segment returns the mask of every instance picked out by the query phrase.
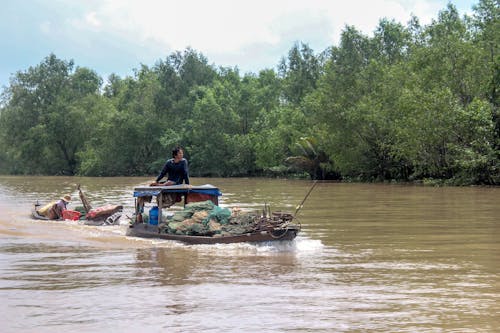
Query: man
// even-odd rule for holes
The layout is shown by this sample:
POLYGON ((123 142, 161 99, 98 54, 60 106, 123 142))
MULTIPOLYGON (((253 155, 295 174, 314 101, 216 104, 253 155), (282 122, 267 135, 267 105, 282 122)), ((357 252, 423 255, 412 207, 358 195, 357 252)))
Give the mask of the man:
POLYGON ((183 149, 180 147, 175 147, 172 151, 172 158, 168 159, 163 168, 161 172, 156 179, 156 183, 160 182, 161 179, 167 174, 167 181, 162 185, 179 185, 185 182, 185 184, 189 184, 189 177, 188 164, 187 160, 183 156, 183 149))
POLYGON ((71 196, 68 194, 59 199, 57 202, 52 202, 46 205, 37 211, 39 214, 44 216, 51 220, 62 219, 63 217, 63 211, 67 210, 67 205, 71 200, 71 196))

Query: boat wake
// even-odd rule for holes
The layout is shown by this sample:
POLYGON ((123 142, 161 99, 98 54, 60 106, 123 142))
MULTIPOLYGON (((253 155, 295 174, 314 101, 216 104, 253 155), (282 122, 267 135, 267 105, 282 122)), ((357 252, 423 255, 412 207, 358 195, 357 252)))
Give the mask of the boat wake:
POLYGON ((252 243, 211 244, 193 245, 185 245, 178 243, 181 246, 187 247, 198 250, 202 252, 226 256, 245 255, 258 255, 291 254, 301 254, 321 252, 323 250, 324 246, 320 240, 311 239, 305 236, 300 236, 290 241, 276 241, 252 243))

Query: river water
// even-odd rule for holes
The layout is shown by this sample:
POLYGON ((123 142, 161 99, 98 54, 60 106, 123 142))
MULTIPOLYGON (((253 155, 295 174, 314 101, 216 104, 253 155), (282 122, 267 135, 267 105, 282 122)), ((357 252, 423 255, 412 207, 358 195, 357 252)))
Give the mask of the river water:
MULTIPOLYGON (((93 205, 120 204, 125 205, 125 216, 133 212, 133 187, 147 184, 152 178, 0 177, 0 332, 373 332, 500 332, 500 188, 466 187, 429 187, 402 185, 318 183, 297 216, 303 230, 294 241, 261 244, 185 245, 172 241, 133 239, 125 236, 128 221, 124 215, 119 226, 92 227, 69 221, 59 222, 35 221, 29 218, 30 209, 37 199, 44 202, 70 192, 74 199, 69 208, 81 205, 75 188, 78 182, 93 205)), ((273 210, 294 211, 312 186, 311 181, 255 179, 211 179, 193 178, 191 183, 198 185, 208 183, 218 186, 223 193, 220 205, 231 208, 262 209, 265 202, 273 210)))

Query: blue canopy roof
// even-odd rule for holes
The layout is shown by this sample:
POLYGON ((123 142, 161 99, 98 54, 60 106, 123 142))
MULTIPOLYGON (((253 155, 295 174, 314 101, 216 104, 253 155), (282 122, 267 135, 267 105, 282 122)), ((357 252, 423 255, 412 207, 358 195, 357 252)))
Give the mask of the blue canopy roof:
POLYGON ((208 184, 203 185, 199 186, 193 186, 182 184, 183 185, 159 186, 143 186, 134 188, 134 197, 153 196, 157 196, 161 193, 179 193, 183 194, 190 193, 199 193, 214 196, 221 196, 222 194, 218 188, 212 185, 208 184))

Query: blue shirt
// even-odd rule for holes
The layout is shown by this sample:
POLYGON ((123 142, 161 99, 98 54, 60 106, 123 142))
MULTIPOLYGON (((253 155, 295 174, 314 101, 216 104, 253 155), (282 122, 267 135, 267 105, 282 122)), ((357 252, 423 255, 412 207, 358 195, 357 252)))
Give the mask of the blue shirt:
POLYGON ((183 158, 182 160, 177 163, 175 163, 173 158, 170 158, 165 164, 161 172, 156 179, 156 182, 159 182, 167 173, 168 175, 167 180, 175 182, 177 184, 182 184, 184 180, 186 184, 189 184, 189 177, 188 164, 187 160, 183 158))
POLYGON ((61 199, 55 204, 60 208, 61 212, 67 209, 67 202, 61 199))

